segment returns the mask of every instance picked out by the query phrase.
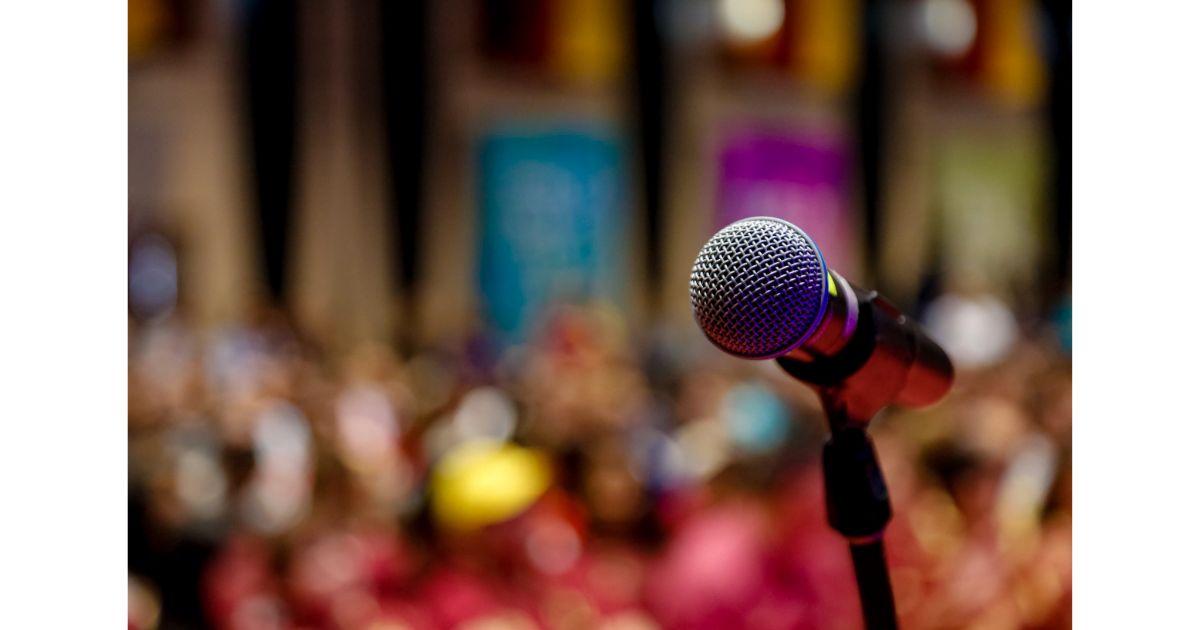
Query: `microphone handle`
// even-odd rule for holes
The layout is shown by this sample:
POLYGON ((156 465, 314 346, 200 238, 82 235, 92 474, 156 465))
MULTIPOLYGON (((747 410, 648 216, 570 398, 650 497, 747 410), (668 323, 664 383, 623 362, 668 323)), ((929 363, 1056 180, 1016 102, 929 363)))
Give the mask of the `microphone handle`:
POLYGON ((934 403, 945 395, 953 381, 953 367, 944 351, 930 339, 916 322, 909 319, 876 291, 858 291, 858 321, 851 338, 835 355, 802 360, 788 354, 775 360, 790 375, 817 388, 824 402, 835 402, 838 409, 827 409, 834 423, 864 426, 885 406, 896 403, 910 407, 920 407, 934 403))

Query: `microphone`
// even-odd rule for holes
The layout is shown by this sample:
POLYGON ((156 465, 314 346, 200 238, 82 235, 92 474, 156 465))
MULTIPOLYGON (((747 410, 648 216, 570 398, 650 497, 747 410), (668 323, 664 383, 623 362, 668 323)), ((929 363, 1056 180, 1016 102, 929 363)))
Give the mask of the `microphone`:
POLYGON ((808 235, 790 222, 770 217, 753 217, 734 222, 718 231, 700 250, 690 276, 690 300, 696 322, 712 343, 727 353, 746 359, 775 359, 789 374, 817 388, 832 416, 865 425, 876 412, 891 403, 917 408, 935 403, 947 393, 953 381, 953 368, 945 352, 914 322, 876 292, 859 289, 828 268, 819 249, 808 235))

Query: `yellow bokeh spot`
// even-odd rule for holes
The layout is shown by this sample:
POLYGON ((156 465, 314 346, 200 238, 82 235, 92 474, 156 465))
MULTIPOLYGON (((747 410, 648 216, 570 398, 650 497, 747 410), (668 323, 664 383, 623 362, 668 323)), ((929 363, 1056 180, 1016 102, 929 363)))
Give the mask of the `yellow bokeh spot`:
POLYGON ((130 0, 128 7, 128 52, 130 60, 135 60, 150 55, 161 42, 167 17, 165 8, 160 0, 130 0))
POLYGON ((472 530, 512 518, 532 505, 550 485, 552 478, 551 468, 545 456, 537 451, 510 444, 488 441, 473 441, 457 446, 437 464, 431 483, 431 496, 433 512, 439 522, 453 529, 472 530))
POLYGON ((619 5, 608 0, 560 0, 557 5, 560 28, 554 31, 552 65, 564 78, 578 83, 593 84, 610 80, 617 75, 623 62, 623 35, 621 28, 624 19, 619 5))

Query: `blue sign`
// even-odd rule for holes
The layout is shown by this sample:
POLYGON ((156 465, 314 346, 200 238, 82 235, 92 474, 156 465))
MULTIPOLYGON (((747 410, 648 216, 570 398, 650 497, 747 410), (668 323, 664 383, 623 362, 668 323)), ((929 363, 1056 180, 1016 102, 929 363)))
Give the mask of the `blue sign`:
POLYGON ((549 306, 558 303, 579 303, 597 299, 620 304, 626 271, 624 251, 629 247, 625 232, 627 198, 621 148, 612 134, 574 129, 535 130, 507 125, 484 136, 479 151, 480 252, 479 279, 485 314, 492 325, 511 340, 523 339, 549 306))

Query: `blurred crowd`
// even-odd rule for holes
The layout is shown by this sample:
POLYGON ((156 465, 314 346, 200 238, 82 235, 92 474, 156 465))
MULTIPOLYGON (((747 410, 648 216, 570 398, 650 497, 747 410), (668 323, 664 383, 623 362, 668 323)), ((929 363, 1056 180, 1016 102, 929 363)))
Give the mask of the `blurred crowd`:
MULTIPOLYGON (((690 331, 633 332, 616 313, 598 307, 559 309, 527 345, 505 347, 484 334, 403 356, 389 347, 364 347, 346 357, 327 356, 276 312, 239 326, 203 330, 177 314, 147 322, 131 319, 129 341, 129 628, 430 630, 439 629, 836 629, 862 626, 846 542, 825 523, 819 452, 827 431, 816 397, 770 362, 739 361, 721 356, 690 331)), ((950 397, 928 411, 888 410, 870 426, 895 511, 885 539, 902 628, 1070 628, 1071 566, 1071 367, 1068 340, 1034 327, 1015 334, 1010 346, 992 360, 962 365, 950 397)))

